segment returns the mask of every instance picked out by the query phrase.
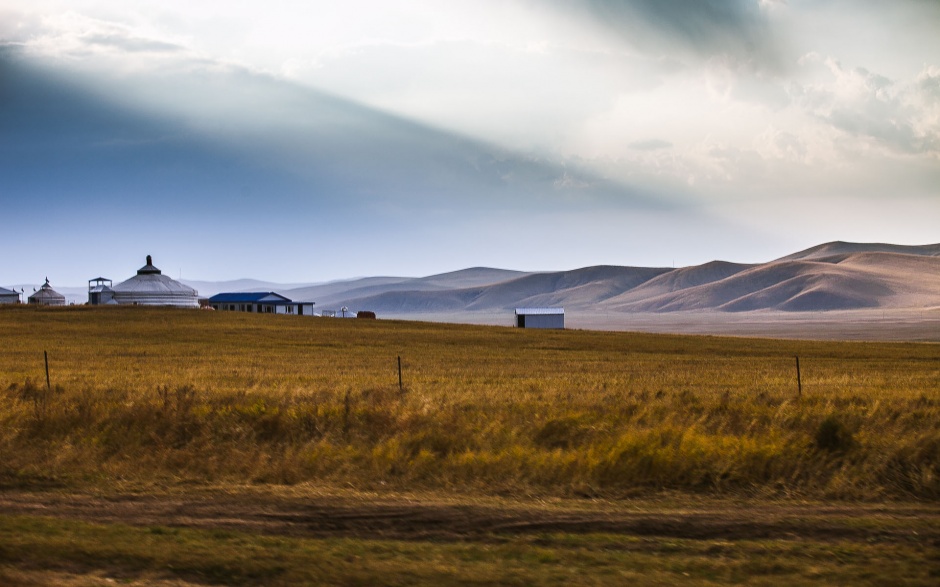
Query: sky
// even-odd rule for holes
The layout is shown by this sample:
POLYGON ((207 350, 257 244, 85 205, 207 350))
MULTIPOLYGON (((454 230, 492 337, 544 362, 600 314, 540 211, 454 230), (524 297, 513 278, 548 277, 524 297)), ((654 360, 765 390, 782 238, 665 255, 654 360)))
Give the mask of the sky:
POLYGON ((249 277, 282 283, 316 282, 370 275, 422 276, 478 266, 534 271, 609 265, 680 267, 714 261, 763 262, 833 240, 916 244, 940 243, 940 2, 930 0, 350 0, 343 2, 140 0, 0 0, 0 227, 7 241, 0 259, 0 286, 44 281, 76 287, 99 275, 119 281, 131 277, 147 256, 172 277, 217 281, 249 277))

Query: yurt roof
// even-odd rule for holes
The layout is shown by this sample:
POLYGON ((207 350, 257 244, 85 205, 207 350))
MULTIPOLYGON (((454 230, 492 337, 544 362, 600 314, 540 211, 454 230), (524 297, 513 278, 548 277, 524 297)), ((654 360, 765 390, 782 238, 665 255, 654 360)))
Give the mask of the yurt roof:
POLYGON ((158 275, 162 273, 158 268, 153 265, 152 258, 150 255, 147 255, 146 260, 146 264, 137 271, 137 275, 145 275, 154 274, 158 275))
POLYGON ((136 275, 114 286, 113 291, 119 293, 138 293, 142 294, 151 293, 171 294, 198 297, 196 290, 166 276, 158 268, 153 265, 152 259, 148 254, 146 265, 137 271, 136 275))
POLYGON ((55 291, 50 284, 47 277, 45 282, 38 291, 29 296, 30 299, 51 300, 65 300, 65 296, 55 291))
POLYGON ((167 276, 160 274, 139 274, 113 287, 113 291, 121 293, 142 293, 153 292, 186 294, 196 296, 197 294, 196 290, 181 283, 167 276))

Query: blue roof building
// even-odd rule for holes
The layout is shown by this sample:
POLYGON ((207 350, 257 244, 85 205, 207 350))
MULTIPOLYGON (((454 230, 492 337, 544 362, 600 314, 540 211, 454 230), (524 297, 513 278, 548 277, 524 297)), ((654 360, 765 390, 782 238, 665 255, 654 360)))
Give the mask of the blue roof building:
POLYGON ((296 302, 282 295, 272 292, 237 292, 235 293, 219 293, 209 298, 207 304, 216 310, 299 315, 314 315, 313 302, 296 302))

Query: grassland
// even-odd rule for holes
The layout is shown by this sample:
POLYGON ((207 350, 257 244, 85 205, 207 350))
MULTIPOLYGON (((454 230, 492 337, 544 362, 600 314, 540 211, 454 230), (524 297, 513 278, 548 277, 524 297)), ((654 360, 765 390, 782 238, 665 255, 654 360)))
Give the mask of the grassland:
MULTIPOLYGON (((303 318, 137 308, 2 309, 0 319, 6 345, 0 357, 0 488, 10 497, 0 535, 0 577, 8 583, 53 582, 42 574, 78 571, 81 582, 105 568, 139 580, 181 580, 230 584, 323 582, 325 576, 296 574, 306 557, 367 557, 371 564, 353 566, 335 582, 438 583, 472 575, 486 582, 553 584, 572 580, 563 569, 581 569, 597 584, 615 583, 642 571, 651 582, 669 583, 686 573, 699 582, 876 582, 886 572, 922 585, 936 580, 935 550, 940 536, 916 525, 924 518, 935 528, 940 479, 940 345, 813 342, 517 329, 401 322, 303 318), (859 536, 796 533, 815 537, 793 544, 784 534, 743 533, 729 548, 727 531, 691 537, 662 530, 656 539, 637 537, 636 526, 598 523, 573 533, 550 523, 545 534, 504 535, 498 532, 454 542, 421 539, 428 530, 372 543, 366 534, 260 539, 249 527, 221 530, 214 525, 169 531, 157 517, 142 529, 137 513, 117 519, 51 517, 21 504, 47 501, 51 495, 94 495, 105 504, 116 495, 204 490, 221 494, 284 486, 385 497, 418 494, 458 500, 503 499, 517 505, 599 502, 611 513, 670 497, 673 515, 687 503, 708 499, 710 510, 726 517, 743 507, 759 518, 769 502, 806 503, 807 512, 831 503, 877 504, 889 513, 849 515, 850 523, 880 530, 900 519, 902 529, 873 542, 859 536), (219 573, 166 571, 190 545, 219 552, 219 573), (263 580, 231 561, 269 556, 289 560, 263 580), (58 544, 66 536, 109 535, 101 551, 58 544), (416 539, 434 564, 417 574, 408 557, 416 539), (145 557, 132 545, 149 539, 162 554, 145 557), (374 549, 402 554, 386 566, 374 549), (925 509, 916 517, 899 514, 911 502, 925 509), (798 391, 794 357, 800 356, 802 392, 798 391), (49 355, 50 389, 45 380, 43 352, 49 355), (842 548, 844 559, 822 560, 842 548)), ((570 520, 572 514, 548 508, 529 517, 570 520)))
POLYGON ((0 517, 0 543, 3 547, 0 580, 5 585, 67 584, 100 585, 119 583, 179 585, 206 584, 245 585, 341 584, 346 585, 625 585, 730 585, 866 585, 870 584, 935 585, 937 580, 936 545, 929 540, 914 540, 913 531, 936 540, 935 518, 921 520, 871 511, 840 518, 830 516, 813 523, 824 523, 837 531, 808 538, 791 534, 699 537, 625 534, 613 528, 592 532, 550 531, 481 533, 477 536, 452 539, 344 535, 326 536, 259 532, 253 529, 152 524, 103 523, 77 519, 17 515, 0 517), (838 534, 861 521, 888 529, 861 539, 838 534), (906 533, 889 534, 902 526, 906 533))

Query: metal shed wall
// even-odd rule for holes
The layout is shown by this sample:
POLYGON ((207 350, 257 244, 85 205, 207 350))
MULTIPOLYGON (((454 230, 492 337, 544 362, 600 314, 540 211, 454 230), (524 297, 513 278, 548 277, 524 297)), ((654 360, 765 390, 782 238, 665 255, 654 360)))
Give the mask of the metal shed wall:
POLYGON ((516 309, 516 326, 522 328, 549 329, 564 329, 564 310, 552 308, 516 309))

